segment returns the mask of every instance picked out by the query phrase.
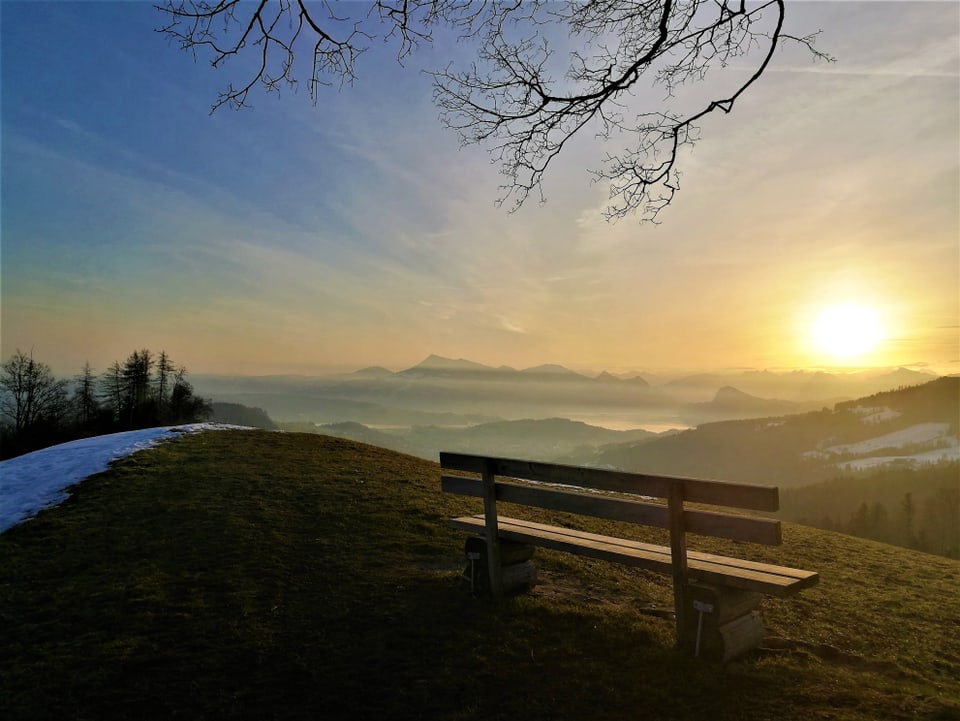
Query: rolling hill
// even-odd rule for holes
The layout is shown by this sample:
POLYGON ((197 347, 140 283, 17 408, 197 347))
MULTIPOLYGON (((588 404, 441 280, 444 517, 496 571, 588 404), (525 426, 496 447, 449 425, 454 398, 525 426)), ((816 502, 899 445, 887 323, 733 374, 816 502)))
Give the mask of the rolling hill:
MULTIPOLYGON (((345 719, 633 719, 638 712, 668 720, 931 719, 960 719, 960 587, 960 562, 788 524, 782 548, 738 548, 737 552, 821 572, 821 583, 792 600, 766 600, 761 608, 771 637, 765 649, 725 666, 683 657, 672 648, 672 622, 641 611, 670 602, 668 577, 538 550, 542 582, 532 593, 496 605, 471 597, 460 576, 463 536, 447 527, 446 517, 476 509, 471 500, 441 494, 437 464, 342 439, 290 433, 231 431, 188 435, 128 458, 75 487, 69 500, 0 535, 0 714, 5 719, 345 719)), ((720 541, 702 547, 723 552, 720 541)))
POLYGON ((436 460, 441 450, 521 457, 528 459, 548 461, 577 449, 584 452, 604 445, 655 438, 658 434, 640 429, 617 431, 563 418, 498 421, 460 427, 430 425, 379 429, 352 422, 319 425, 304 423, 281 423, 283 430, 315 433, 334 436, 371 444, 431 460, 436 460))
POLYGON ((770 484, 791 488, 827 480, 847 470, 867 467, 875 462, 956 460, 960 451, 960 377, 948 376, 916 386, 881 393, 809 413, 703 424, 687 431, 638 443, 616 444, 596 450, 569 454, 561 462, 612 466, 628 470, 770 484))

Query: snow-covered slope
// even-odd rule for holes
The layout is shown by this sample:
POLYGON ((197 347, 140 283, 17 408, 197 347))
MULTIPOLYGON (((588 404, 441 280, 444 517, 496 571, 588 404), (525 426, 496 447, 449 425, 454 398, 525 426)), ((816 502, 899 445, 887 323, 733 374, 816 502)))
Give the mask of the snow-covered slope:
POLYGON ((154 428, 124 432, 77 440, 47 448, 0 462, 0 532, 31 517, 43 508, 59 504, 67 497, 66 489, 92 475, 107 469, 110 462, 151 447, 162 441, 184 434, 210 430, 224 430, 242 427, 203 423, 154 428))
MULTIPOLYGON (((827 460, 834 456, 844 456, 847 458, 834 463, 838 469, 859 470, 896 462, 915 464, 934 463, 960 460, 960 441, 950 433, 950 424, 931 422, 917 424, 865 440, 844 444, 837 444, 804 453, 805 457, 827 460), (848 456, 860 456, 851 460, 848 456)), ((897 416, 896 412, 886 408, 880 408, 869 414, 862 414, 864 424, 878 423, 877 418, 889 419, 897 416)))

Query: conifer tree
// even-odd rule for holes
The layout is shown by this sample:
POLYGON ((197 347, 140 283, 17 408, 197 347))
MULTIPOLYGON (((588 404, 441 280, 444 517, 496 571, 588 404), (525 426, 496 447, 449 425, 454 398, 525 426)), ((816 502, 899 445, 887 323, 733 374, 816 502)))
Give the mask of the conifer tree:
POLYGON ((79 375, 75 377, 75 386, 72 400, 73 404, 76 422, 79 427, 84 428, 91 426, 99 412, 99 406, 96 395, 97 388, 96 377, 89 362, 86 362, 79 375))

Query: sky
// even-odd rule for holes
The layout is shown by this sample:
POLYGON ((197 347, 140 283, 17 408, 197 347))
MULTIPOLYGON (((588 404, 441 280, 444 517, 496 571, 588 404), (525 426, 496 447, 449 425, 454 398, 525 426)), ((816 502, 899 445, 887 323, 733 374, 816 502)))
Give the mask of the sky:
POLYGON ((97 372, 139 348, 163 350, 192 373, 310 374, 380 365, 399 371, 433 354, 519 368, 554 362, 579 370, 633 371, 907 366, 960 373, 960 4, 953 2, 789 2, 785 26, 796 36, 822 29, 816 45, 838 62, 816 62, 795 48, 781 53, 729 115, 707 120, 696 148, 682 157, 682 188, 657 225, 603 220, 604 188, 590 179, 606 149, 592 137, 580 138, 562 154, 544 182, 545 204, 530 202, 513 215, 496 205, 501 176, 483 147, 465 147, 439 121, 428 76, 418 71, 468 61, 470 49, 444 38, 399 66, 390 48, 375 47, 361 58, 353 87, 323 89, 315 106, 305 91, 250 95, 253 109, 209 111, 219 92, 242 75, 182 52, 155 31, 163 20, 148 2, 0 2, 2 101, 0 108, 0 349, 5 359, 20 348, 67 376, 89 362, 97 372))

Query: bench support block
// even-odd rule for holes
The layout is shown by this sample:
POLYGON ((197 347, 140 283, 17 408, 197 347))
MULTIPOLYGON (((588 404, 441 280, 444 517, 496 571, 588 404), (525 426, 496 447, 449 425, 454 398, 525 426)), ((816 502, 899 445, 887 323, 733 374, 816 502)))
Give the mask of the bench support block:
MULTIPOLYGON (((498 545, 500 563, 498 576, 501 596, 512 596, 527 592, 537 583, 537 568, 531 561, 536 548, 530 544, 518 543, 500 539, 498 545)), ((485 538, 475 536, 467 539, 465 543, 465 551, 468 561, 462 576, 470 582, 471 590, 475 596, 490 595, 497 598, 490 583, 488 546, 485 538)))
POLYGON ((764 636, 762 620, 758 609, 762 595, 758 593, 702 584, 690 583, 684 594, 686 600, 685 629, 683 647, 692 655, 715 661, 730 661, 759 646, 764 636))

